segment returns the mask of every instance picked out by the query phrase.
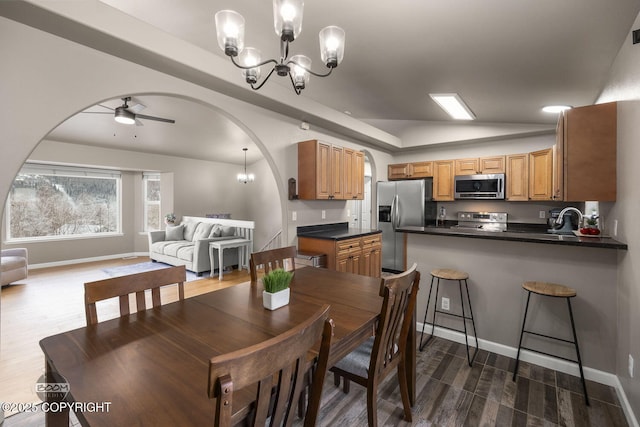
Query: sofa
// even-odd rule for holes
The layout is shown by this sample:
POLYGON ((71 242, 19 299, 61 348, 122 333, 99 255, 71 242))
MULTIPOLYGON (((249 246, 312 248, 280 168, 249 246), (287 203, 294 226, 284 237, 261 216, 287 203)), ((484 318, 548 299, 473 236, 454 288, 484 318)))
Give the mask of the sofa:
MULTIPOLYGON (((203 272, 219 270, 217 257, 214 258, 212 267, 209 254, 209 243, 215 241, 242 238, 247 238, 247 229, 245 225, 250 226, 253 230, 253 222, 194 217, 184 217, 182 223, 176 226, 168 226, 165 230, 153 231, 149 232, 149 256, 152 261, 158 261, 175 266, 184 265, 186 269, 191 271, 201 276, 203 272)), ((223 268, 235 266, 239 264, 237 250, 228 250, 223 253, 223 268)))
POLYGON ((0 251, 0 286, 4 286, 23 279, 27 278, 28 272, 28 253, 26 248, 14 248, 10 249, 5 249, 0 251))

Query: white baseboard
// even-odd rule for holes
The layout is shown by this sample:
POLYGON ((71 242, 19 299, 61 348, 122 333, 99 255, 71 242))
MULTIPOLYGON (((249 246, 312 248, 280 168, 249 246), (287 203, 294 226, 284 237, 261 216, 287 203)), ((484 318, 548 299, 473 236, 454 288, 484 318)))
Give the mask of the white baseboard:
MULTIPOLYGON (((622 386, 617 376, 614 374, 583 366, 584 378, 592 381, 613 387, 615 389, 629 425, 633 427, 640 427, 622 386)), ((575 363, 525 350, 521 350, 520 360, 550 369, 579 377, 579 368, 575 363)), ((478 348, 515 359, 517 352, 517 348, 481 339, 475 340, 475 337, 469 336, 469 345, 475 346, 479 344, 478 348)), ((454 331, 436 326, 435 328, 434 335, 452 341, 465 344, 465 335, 460 332, 454 331)), ((425 333, 430 333, 432 325, 426 322, 425 327, 425 333)), ((424 323, 416 322, 417 331, 421 331, 424 323)))
POLYGON ((121 259, 137 257, 148 257, 150 253, 146 252, 135 252, 133 253, 117 254, 97 257, 85 258, 53 262, 47 263, 33 264, 29 264, 28 269, 33 270, 45 268, 62 266, 76 264, 117 259, 121 259))

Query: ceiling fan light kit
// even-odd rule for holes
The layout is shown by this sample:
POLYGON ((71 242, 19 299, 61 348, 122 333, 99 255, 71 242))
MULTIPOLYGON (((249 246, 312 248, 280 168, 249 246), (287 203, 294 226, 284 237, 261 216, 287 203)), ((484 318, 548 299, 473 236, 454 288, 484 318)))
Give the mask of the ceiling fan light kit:
POLYGON ((260 51, 254 48, 244 46, 244 39, 245 19, 238 13, 231 10, 222 10, 215 14, 216 30, 218 45, 231 60, 234 65, 241 69, 246 82, 255 90, 260 89, 274 72, 278 75, 284 77, 289 76, 295 92, 299 95, 308 83, 311 74, 317 77, 327 77, 342 62, 344 55, 345 33, 343 29, 335 26, 328 26, 320 31, 319 38, 322 61, 329 70, 325 73, 316 73, 311 70, 311 59, 303 55, 295 55, 289 58, 289 44, 297 38, 302 29, 302 19, 304 2, 300 0, 273 0, 274 24, 275 31, 280 39, 280 60, 270 59, 262 61, 260 51), (260 84, 261 67, 268 64, 273 64, 272 68, 260 84))
POLYGON ((135 124, 135 115, 129 111, 124 107, 117 107, 115 111, 115 115, 114 118, 116 122, 129 125, 135 124))

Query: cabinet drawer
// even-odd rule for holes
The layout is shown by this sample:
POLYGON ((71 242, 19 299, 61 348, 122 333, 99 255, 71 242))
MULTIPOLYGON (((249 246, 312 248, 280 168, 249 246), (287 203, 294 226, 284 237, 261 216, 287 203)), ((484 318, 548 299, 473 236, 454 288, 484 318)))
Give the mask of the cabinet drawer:
POLYGON ((381 247, 381 234, 376 234, 374 235, 366 236, 362 238, 362 245, 363 249, 372 249, 377 247, 381 247))
POLYGON ((337 250, 336 256, 339 257, 352 254, 361 251, 360 238, 356 238, 354 239, 350 239, 336 242, 336 246, 337 250))

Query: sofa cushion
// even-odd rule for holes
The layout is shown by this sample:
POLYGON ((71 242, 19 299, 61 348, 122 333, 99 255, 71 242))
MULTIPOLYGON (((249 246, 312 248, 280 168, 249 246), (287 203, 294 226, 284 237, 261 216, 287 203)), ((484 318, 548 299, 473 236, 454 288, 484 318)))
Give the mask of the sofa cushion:
POLYGON ((190 221, 183 223, 184 227, 184 240, 191 241, 193 240, 194 234, 199 223, 200 222, 193 221, 190 221))
POLYGON ((234 236, 236 231, 235 227, 227 226, 222 226, 221 229, 221 236, 234 236))
POLYGON ((208 238, 210 233, 213 226, 213 224, 204 222, 198 224, 194 233, 192 241, 194 241, 208 238))
POLYGON ((219 224, 214 224, 210 232, 209 237, 209 238, 220 237, 221 235, 221 225, 219 224))
POLYGON ((193 260, 194 245, 189 245, 191 246, 184 246, 178 249, 177 252, 177 257, 180 259, 185 261, 192 262, 193 260))
POLYGON ((163 254, 169 256, 178 257, 178 253, 182 248, 189 247, 193 247, 194 243, 187 241, 178 241, 176 242, 170 242, 164 246, 163 250, 163 254))
POLYGON ((165 231, 165 240, 168 241, 174 241, 183 240, 183 236, 185 232, 184 229, 184 225, 180 224, 182 225, 174 226, 168 226, 165 231))

